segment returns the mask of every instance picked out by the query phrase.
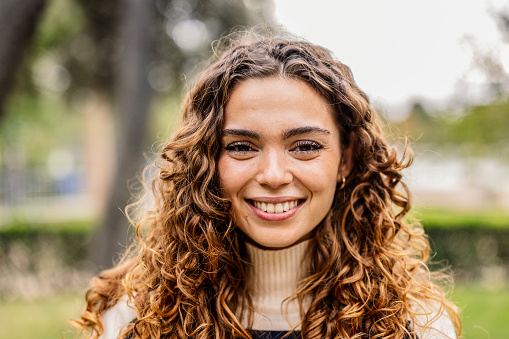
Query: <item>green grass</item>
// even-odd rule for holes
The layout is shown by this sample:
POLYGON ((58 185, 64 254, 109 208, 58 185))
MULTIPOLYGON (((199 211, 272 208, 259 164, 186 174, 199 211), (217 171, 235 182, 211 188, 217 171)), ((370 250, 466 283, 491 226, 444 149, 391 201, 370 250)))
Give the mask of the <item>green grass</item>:
POLYGON ((455 291, 453 299, 459 307, 463 326, 463 337, 466 339, 497 339, 508 338, 509 328, 509 286, 496 288, 484 288, 476 286, 458 286, 455 291))
MULTIPOLYGON (((42 298, 30 301, 24 300, 0 301, 0 339, 25 338, 76 338, 76 333, 67 323, 67 319, 77 317, 80 313, 84 304, 83 293, 74 293, 42 298)), ((509 286, 496 288, 487 288, 478 286, 458 285, 452 298, 459 305, 463 326, 463 339, 491 339, 506 338, 509 331, 509 286)))
POLYGON ((71 294, 65 294, 49 297, 40 298, 33 300, 0 300, 0 339, 29 338, 45 339, 64 338, 76 338, 76 331, 67 323, 67 319, 78 317, 84 305, 84 290, 83 292, 71 294))

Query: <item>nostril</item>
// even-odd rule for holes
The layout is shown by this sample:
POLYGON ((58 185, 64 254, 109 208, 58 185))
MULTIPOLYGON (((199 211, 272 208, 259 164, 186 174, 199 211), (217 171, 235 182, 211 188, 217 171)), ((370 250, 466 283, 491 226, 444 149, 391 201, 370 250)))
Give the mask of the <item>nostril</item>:
POLYGON ((262 170, 256 177, 257 182, 262 185, 267 185, 274 188, 290 183, 293 179, 292 174, 288 171, 277 171, 262 170))
POLYGON ((271 149, 264 152, 258 163, 258 174, 256 177, 256 181, 260 184, 264 184, 270 187, 275 188, 281 185, 286 184, 292 181, 293 177, 290 172, 286 160, 286 155, 279 150, 271 149))

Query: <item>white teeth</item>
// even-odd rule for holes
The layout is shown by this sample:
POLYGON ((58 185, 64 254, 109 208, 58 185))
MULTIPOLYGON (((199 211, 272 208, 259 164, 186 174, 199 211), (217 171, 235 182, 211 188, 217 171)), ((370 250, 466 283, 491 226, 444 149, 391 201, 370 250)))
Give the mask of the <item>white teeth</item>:
POLYGON ((281 213, 285 212, 294 208, 298 205, 298 200, 294 200, 292 201, 287 201, 283 203, 279 203, 275 204, 256 201, 253 201, 254 206, 259 209, 268 213, 281 213))

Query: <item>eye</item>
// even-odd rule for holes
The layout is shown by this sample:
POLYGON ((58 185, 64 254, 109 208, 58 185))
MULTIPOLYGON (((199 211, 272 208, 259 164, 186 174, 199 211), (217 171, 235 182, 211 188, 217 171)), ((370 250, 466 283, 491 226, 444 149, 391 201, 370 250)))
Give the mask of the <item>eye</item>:
POLYGON ((228 152, 234 153, 237 154, 247 154, 251 152, 256 151, 253 147, 251 143, 242 141, 236 141, 238 142, 233 142, 225 146, 224 149, 228 152))
POLYGON ((323 147, 322 145, 314 141, 310 140, 300 140, 295 143, 293 148, 290 150, 293 152, 304 154, 309 154, 317 152, 319 152, 323 147))

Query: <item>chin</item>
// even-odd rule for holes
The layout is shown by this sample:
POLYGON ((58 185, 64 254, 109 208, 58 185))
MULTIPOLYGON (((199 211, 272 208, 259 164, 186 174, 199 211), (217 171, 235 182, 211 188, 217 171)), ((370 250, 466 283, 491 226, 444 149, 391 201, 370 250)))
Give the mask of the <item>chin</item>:
POLYGON ((270 250, 275 250, 287 248, 297 244, 312 237, 312 232, 308 233, 303 236, 289 235, 277 235, 279 236, 271 235, 266 235, 262 237, 257 237, 255 236, 251 237, 247 235, 246 240, 252 244, 260 248, 270 250))

